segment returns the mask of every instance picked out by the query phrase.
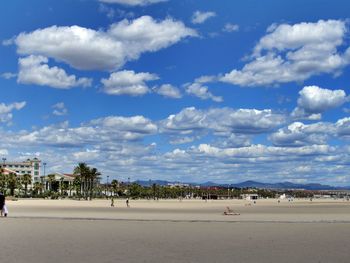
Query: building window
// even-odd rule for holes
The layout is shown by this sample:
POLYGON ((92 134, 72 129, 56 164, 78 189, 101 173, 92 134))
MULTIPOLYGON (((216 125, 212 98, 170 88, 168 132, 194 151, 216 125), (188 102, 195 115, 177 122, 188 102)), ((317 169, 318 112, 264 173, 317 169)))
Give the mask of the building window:
POLYGON ((34 175, 39 175, 39 173, 40 172, 36 171, 35 170, 34 175))

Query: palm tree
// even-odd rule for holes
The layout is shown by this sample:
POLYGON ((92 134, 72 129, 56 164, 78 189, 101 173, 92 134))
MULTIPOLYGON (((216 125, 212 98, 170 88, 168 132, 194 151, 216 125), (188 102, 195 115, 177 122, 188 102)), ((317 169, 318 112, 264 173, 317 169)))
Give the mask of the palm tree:
POLYGON ((7 183, 7 175, 3 174, 5 173, 0 173, 0 191, 3 192, 5 191, 7 183))
POLYGON ((118 191, 119 186, 119 182, 118 181, 114 179, 115 180, 112 180, 111 184, 113 191, 113 195, 117 195, 116 194, 118 191))
POLYGON ((53 185, 55 181, 55 174, 50 174, 46 177, 48 177, 48 182, 49 186, 50 190, 49 188, 50 194, 53 188, 53 185))
POLYGON ((31 184, 32 182, 32 178, 30 174, 24 174, 21 179, 21 183, 24 184, 25 188, 25 196, 27 196, 28 184, 31 184))
POLYGON ((91 170, 90 168, 89 174, 90 184, 89 182, 90 192, 90 199, 92 199, 94 187, 95 186, 95 182, 98 182, 100 178, 101 173, 99 172, 98 171, 96 168, 92 168, 91 170))
POLYGON ((85 198, 86 200, 87 198, 87 193, 88 189, 87 187, 87 183, 89 179, 90 174, 90 170, 86 163, 79 163, 77 167, 74 168, 73 174, 80 178, 81 185, 81 189, 85 198))
POLYGON ((75 189, 76 193, 77 196, 78 194, 80 200, 81 195, 81 180, 80 176, 76 176, 74 179, 73 184, 73 188, 75 189))
POLYGON ((33 190, 36 196, 39 192, 42 192, 43 186, 44 185, 40 182, 35 182, 33 186, 33 190))
POLYGON ((10 195, 13 196, 14 196, 14 192, 18 184, 18 182, 17 175, 14 173, 10 173, 7 178, 7 185, 10 190, 10 195))

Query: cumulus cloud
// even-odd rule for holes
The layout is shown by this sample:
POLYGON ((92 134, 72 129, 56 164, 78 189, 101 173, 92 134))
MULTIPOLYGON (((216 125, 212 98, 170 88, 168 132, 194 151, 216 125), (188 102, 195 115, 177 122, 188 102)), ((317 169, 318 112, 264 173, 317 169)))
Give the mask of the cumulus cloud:
POLYGON ((350 63, 350 61, 347 56, 347 52, 343 53, 340 51, 347 33, 346 25, 345 21, 337 20, 320 20, 315 23, 302 23, 291 25, 285 24, 277 25, 273 25, 269 27, 265 36, 263 36, 255 47, 248 63, 240 70, 235 69, 221 77, 221 81, 242 86, 253 86, 276 85, 289 82, 300 82, 305 80, 312 76, 324 73, 339 74, 344 66, 350 63))
POLYGON ((37 56, 31 55, 24 58, 19 58, 19 64, 18 83, 27 84, 32 84, 62 89, 69 89, 73 87, 79 86, 86 87, 91 86, 92 79, 86 78, 78 78, 74 75, 69 75, 62 69, 58 67, 50 67, 47 65, 48 61, 48 58, 41 56, 37 56))
POLYGON ((18 35, 15 40, 17 47, 17 52, 21 55, 41 55, 47 57, 53 58, 57 61, 64 62, 77 69, 86 70, 115 70, 120 68, 128 61, 137 60, 143 52, 154 52, 172 45, 178 42, 183 38, 197 35, 196 31, 185 26, 182 22, 169 18, 158 22, 149 16, 143 16, 133 20, 125 19, 117 23, 111 24, 107 31, 90 29, 78 26, 53 26, 27 33, 23 32, 18 35))
POLYGON ((24 106, 25 108, 26 102, 24 101, 22 102, 17 102, 8 104, 2 103, 0 103, 0 122, 5 123, 10 123, 12 120, 13 116, 12 111, 17 110, 21 110, 24 106))
POLYGON ((216 16, 216 13, 214 12, 208 11, 210 12, 202 12, 197 10, 197 11, 194 12, 192 16, 192 23, 195 24, 201 24, 208 20, 208 19, 216 16))
POLYGON ((350 118, 348 117, 341 119, 337 121, 335 125, 336 131, 337 136, 349 139, 350 137, 350 118))
MULTIPOLYGON (((191 106, 190 108, 186 108, 176 114, 171 115, 160 123, 160 132, 171 135, 171 140, 177 143, 181 142, 182 138, 187 138, 183 141, 188 142, 197 139, 209 133, 220 137, 224 137, 232 142, 230 144, 227 140, 227 145, 232 144, 242 145, 249 140, 247 137, 242 138, 247 135, 260 134, 269 132, 285 123, 287 117, 279 113, 275 113, 270 110, 240 109, 237 110, 229 108, 215 108, 207 110, 199 110, 191 106)), ((224 145, 222 141, 220 145, 224 145)))
MULTIPOLYGON (((291 155, 296 157, 317 155, 321 155, 326 154, 333 150, 331 146, 325 145, 315 145, 299 147, 279 147, 260 145, 262 144, 247 146, 249 147, 229 148, 220 148, 216 147, 206 144, 200 144, 197 149, 199 153, 210 156, 215 157, 225 157, 248 158, 254 158, 251 160, 257 161, 262 157, 266 158, 273 157, 271 158, 283 157, 287 157, 291 155)), ((265 159, 260 161, 266 161, 265 159)))
POLYGON ((58 116, 63 116, 68 114, 68 111, 64 103, 65 102, 60 102, 58 103, 57 103, 52 106, 53 110, 52 114, 58 116))
POLYGON ((164 84, 159 87, 155 87, 154 90, 157 94, 161 95, 168 98, 178 99, 182 97, 182 95, 179 89, 176 87, 170 84, 164 84))
POLYGON ((223 100, 223 98, 219 96, 216 96, 214 95, 210 92, 208 87, 198 82, 196 82, 191 84, 187 84, 184 86, 187 94, 192 95, 201 99, 204 100, 210 99, 216 102, 222 102, 223 100))
POLYGON ((67 121, 62 123, 48 126, 32 131, 22 131, 18 133, 7 134, 6 139, 2 143, 10 145, 15 144, 23 146, 21 147, 29 146, 34 147, 39 146, 67 148, 98 147, 105 147, 107 151, 112 148, 121 143, 138 141, 148 135, 156 134, 158 127, 152 121, 142 116, 123 117, 119 116, 109 116, 107 117, 92 120, 77 127, 70 127, 67 121))
POLYGON ((330 109, 336 108, 342 105, 349 100, 344 90, 333 90, 321 88, 317 86, 305 86, 299 93, 299 97, 297 102, 297 106, 292 113, 293 118, 307 118, 316 119, 320 118, 322 113, 330 109))
POLYGON ((239 25, 230 23, 226 23, 223 29, 222 30, 222 31, 227 32, 235 32, 239 30, 239 25))
MULTIPOLYGON (((338 145, 334 146, 327 145, 321 136, 319 141, 311 135, 329 134, 346 139, 350 134, 350 118, 344 118, 335 123, 325 123, 305 124, 296 122, 284 128, 279 127, 286 123, 287 116, 267 110, 218 108, 202 110, 187 108, 160 121, 151 120, 143 116, 109 116, 88 121, 79 125, 71 125, 67 122, 30 130, 14 131, 0 129, 0 134, 3 139, 1 149, 6 149, 9 159, 23 158, 40 152, 40 158, 51 164, 49 170, 71 172, 78 161, 87 161, 90 165, 98 167, 104 176, 117 174, 121 180, 130 177, 134 179, 158 179, 186 181, 202 181, 213 180, 218 182, 239 181, 253 179, 262 181, 301 180, 315 180, 334 183, 337 179, 349 175, 350 147, 338 145), (274 146, 259 144, 251 144, 253 136, 277 130, 279 135, 274 146), (156 144, 147 142, 155 135, 160 135, 160 141, 169 137, 176 146, 166 145, 165 150, 156 144), (200 138, 199 146, 192 142, 200 138)), ((20 108, 21 104, 14 107, 20 108)))
POLYGON ((133 71, 123 70, 125 71, 121 71, 112 73, 108 79, 103 79, 100 81, 104 84, 103 90, 106 94, 113 95, 125 95, 138 96, 143 95, 151 91, 146 84, 147 81, 157 80, 158 79, 157 75, 148 73, 136 73, 133 71))
POLYGON ((335 130, 332 124, 328 123, 318 123, 307 125, 300 122, 295 122, 285 127, 280 129, 269 137, 273 144, 277 146, 290 147, 310 145, 317 144, 326 144, 329 136, 333 134, 335 130))
POLYGON ((157 3, 169 1, 167 0, 98 0, 101 2, 111 4, 119 4, 129 6, 145 6, 157 3))

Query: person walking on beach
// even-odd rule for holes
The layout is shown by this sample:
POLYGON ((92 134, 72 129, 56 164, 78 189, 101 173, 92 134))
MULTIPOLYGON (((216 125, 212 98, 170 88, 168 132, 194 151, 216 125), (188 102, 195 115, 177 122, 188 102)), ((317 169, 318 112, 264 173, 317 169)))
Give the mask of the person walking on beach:
POLYGON ((112 195, 111 200, 111 207, 114 207, 114 197, 112 195))
POLYGON ((127 198, 126 201, 126 206, 129 207, 129 198, 127 198))

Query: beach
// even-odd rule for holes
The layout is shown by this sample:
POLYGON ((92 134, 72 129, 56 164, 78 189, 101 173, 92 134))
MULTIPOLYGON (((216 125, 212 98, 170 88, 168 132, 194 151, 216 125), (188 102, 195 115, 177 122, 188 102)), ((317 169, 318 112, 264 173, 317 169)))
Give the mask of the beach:
POLYGON ((350 202, 342 200, 295 200, 291 202, 283 200, 279 203, 273 199, 254 202, 239 200, 211 200, 207 202, 200 200, 130 200, 130 209, 125 206, 125 200, 115 200, 115 207, 110 207, 110 200, 77 201, 71 200, 28 200, 8 201, 9 217, 0 219, 2 244, 0 262, 181 262, 349 262, 348 258, 350 229, 350 202), (226 205, 241 215, 233 216, 222 215, 226 205))

